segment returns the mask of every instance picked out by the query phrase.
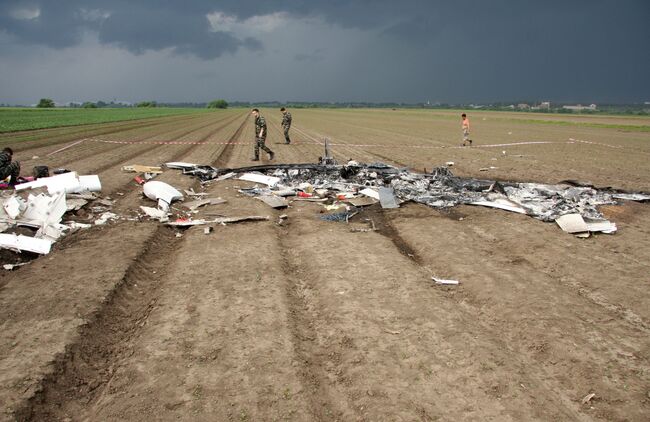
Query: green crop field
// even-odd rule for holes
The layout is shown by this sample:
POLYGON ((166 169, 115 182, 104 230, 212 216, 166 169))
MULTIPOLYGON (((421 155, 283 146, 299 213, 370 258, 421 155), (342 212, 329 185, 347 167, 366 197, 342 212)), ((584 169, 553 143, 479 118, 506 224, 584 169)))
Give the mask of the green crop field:
POLYGON ((184 114, 199 113, 205 113, 211 111, 206 109, 182 108, 161 108, 109 108, 87 109, 62 109, 58 108, 50 109, 20 108, 0 108, 0 133, 36 129, 89 124, 105 123, 119 121, 153 118, 184 114))

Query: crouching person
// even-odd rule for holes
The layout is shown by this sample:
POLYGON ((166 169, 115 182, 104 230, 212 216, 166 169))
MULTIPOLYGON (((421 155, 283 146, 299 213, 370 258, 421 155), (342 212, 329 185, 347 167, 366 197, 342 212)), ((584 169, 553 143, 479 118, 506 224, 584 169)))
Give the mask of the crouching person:
POLYGON ((0 181, 10 176, 9 186, 13 188, 16 184, 20 173, 20 164, 17 160, 12 162, 13 152, 12 148, 6 147, 0 153, 0 181))

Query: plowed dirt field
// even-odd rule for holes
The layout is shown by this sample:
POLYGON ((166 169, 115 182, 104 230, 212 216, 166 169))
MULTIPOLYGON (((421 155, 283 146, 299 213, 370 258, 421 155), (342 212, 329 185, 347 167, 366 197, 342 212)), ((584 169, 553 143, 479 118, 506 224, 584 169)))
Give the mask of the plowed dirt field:
MULTIPOLYGON (((390 211, 374 206, 364 212, 377 223, 377 232, 352 232, 348 224, 322 221, 320 204, 294 201, 288 210, 277 211, 237 191, 254 184, 234 179, 203 185, 173 169, 156 178, 181 189, 193 188, 229 201, 202 211, 229 216, 269 215, 271 220, 218 226, 207 236, 201 226, 179 231, 152 221, 118 221, 74 233, 56 244, 52 252, 0 277, 0 420, 69 421, 287 421, 648 421, 650 410, 650 206, 642 203, 624 203, 602 209, 618 225, 619 233, 580 239, 530 217, 487 208, 465 206, 443 211, 411 203, 390 211), (431 276, 461 280, 460 286, 443 287, 431 283, 431 276), (284 225, 277 224, 280 213, 289 215, 284 225)), ((650 119, 470 112, 474 147, 461 149, 460 112, 385 110, 294 110, 291 146, 283 143, 278 110, 261 110, 269 125, 267 145, 275 151, 277 163, 317 162, 327 138, 338 161, 383 162, 422 171, 453 160, 456 175, 506 180, 556 183, 566 179, 650 193, 650 119)), ((213 113, 3 134, 0 145, 12 147, 26 174, 37 163, 100 176, 104 195, 117 201, 112 211, 122 216, 136 215, 140 205, 152 205, 122 165, 181 161, 225 167, 250 166, 254 129, 249 110, 233 109, 213 113)))

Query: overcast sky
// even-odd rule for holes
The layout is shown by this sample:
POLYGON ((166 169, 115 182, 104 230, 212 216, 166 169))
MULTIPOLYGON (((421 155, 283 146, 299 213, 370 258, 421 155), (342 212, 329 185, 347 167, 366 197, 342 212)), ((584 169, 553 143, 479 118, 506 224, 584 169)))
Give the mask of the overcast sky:
POLYGON ((127 101, 199 102, 219 98, 247 101, 313 101, 442 102, 457 103, 528 100, 573 101, 587 103, 650 101, 650 0, 466 0, 462 1, 406 0, 235 0, 229 1, 183 0, 0 0, 0 103, 30 104, 45 96, 61 103, 72 101, 120 100, 127 101))

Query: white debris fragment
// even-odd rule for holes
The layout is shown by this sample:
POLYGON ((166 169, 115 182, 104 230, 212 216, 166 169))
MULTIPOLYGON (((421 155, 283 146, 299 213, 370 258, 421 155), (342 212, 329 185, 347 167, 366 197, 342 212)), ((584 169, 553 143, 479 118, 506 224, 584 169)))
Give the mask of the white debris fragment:
POLYGON ((441 279, 437 278, 434 276, 432 276, 432 280, 436 281, 435 282, 435 284, 446 285, 458 285, 460 281, 456 280, 446 279, 441 279))
POLYGON ((160 220, 161 222, 165 222, 168 221, 168 214, 167 212, 157 208, 142 206, 140 206, 140 209, 147 215, 152 218, 160 220))
POLYGON ((257 173, 244 173, 243 175, 239 176, 238 180, 251 181, 249 182, 261 183, 272 187, 276 185, 280 180, 280 178, 272 176, 268 176, 257 173))
POLYGON ((47 239, 41 239, 20 235, 0 233, 0 248, 2 248, 20 251, 28 251, 44 255, 49 253, 51 249, 52 241, 47 239))
POLYGON ((3 205, 3 207, 8 216, 13 219, 16 219, 22 210, 23 212, 26 207, 26 205, 22 199, 16 196, 12 196, 6 199, 3 205))
POLYGON ((184 162, 167 162, 169 163, 165 163, 165 166, 170 169, 182 169, 180 170, 187 169, 191 169, 197 166, 197 164, 190 163, 184 162))
POLYGON ((21 266, 23 266, 27 264, 28 263, 18 263, 16 264, 4 264, 3 267, 6 270, 10 271, 21 266))
POLYGON ((374 199, 379 200, 380 198, 379 193, 377 190, 369 188, 362 189, 359 193, 374 199))
POLYGON ((46 187, 51 195, 58 192, 74 193, 78 193, 90 191, 101 191, 101 184, 98 175, 79 176, 76 172, 68 172, 50 177, 40 178, 31 182, 19 184, 15 187, 16 191, 41 187, 46 187))
POLYGON ((114 220, 118 218, 118 215, 115 214, 111 212, 103 212, 105 213, 101 214, 99 219, 95 220, 95 225, 101 225, 105 224, 108 220, 114 220))
POLYGON ((505 210, 522 214, 526 214, 526 210, 514 202, 504 198, 498 198, 491 201, 476 201, 471 203, 471 205, 474 205, 495 208, 505 210))
POLYGON ((158 202, 158 207, 163 210, 166 211, 174 200, 182 200, 183 198, 182 194, 177 189, 166 183, 159 181, 151 181, 144 184, 143 187, 144 194, 149 198, 158 202))

